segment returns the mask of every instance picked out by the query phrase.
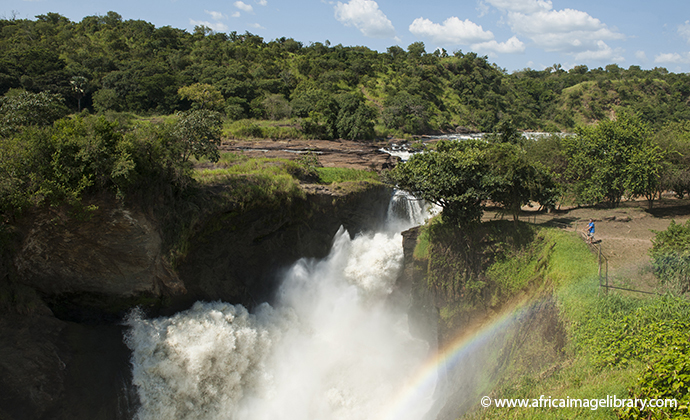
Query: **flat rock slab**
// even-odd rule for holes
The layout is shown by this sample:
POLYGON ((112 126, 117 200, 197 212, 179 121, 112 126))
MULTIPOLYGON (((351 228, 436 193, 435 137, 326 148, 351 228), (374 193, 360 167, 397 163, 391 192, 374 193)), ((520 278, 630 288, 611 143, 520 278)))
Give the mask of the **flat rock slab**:
POLYGON ((327 167, 339 167, 379 171, 393 167, 398 159, 380 150, 388 144, 350 141, 346 140, 259 140, 255 141, 227 140, 221 145, 221 151, 242 153, 251 157, 280 158, 294 160, 299 159, 307 153, 314 153, 318 158, 320 165, 327 167))

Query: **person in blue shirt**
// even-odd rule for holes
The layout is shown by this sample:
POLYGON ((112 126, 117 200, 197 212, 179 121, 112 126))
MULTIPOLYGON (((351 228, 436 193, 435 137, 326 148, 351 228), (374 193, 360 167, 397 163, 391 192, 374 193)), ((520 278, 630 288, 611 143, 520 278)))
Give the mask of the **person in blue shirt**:
POLYGON ((587 231, 588 243, 591 244, 593 243, 595 230, 595 225, 593 219, 589 219, 588 229, 587 231))

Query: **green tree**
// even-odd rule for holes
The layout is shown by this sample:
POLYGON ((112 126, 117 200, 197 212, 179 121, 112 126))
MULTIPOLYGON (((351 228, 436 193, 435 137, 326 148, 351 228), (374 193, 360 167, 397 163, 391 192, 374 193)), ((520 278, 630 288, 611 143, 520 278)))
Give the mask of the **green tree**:
POLYGON ((44 204, 58 204, 65 203, 77 205, 84 194, 108 190, 114 187, 113 176, 114 171, 124 174, 128 165, 131 171, 134 167, 125 163, 119 149, 123 136, 115 122, 109 122, 103 117, 85 119, 78 116, 68 119, 64 118, 56 121, 52 127, 29 127, 17 135, 2 142, 2 151, 3 157, 0 161, 0 176, 3 180, 0 187, 0 199, 4 202, 0 205, 5 212, 20 211, 29 207, 44 204))
POLYGON ((336 129, 339 137, 352 140, 372 139, 374 136, 374 122, 377 115, 376 110, 366 104, 364 99, 361 95, 355 94, 345 94, 338 99, 338 110, 336 122, 336 129))
POLYGON ((282 94, 269 94, 262 100, 262 104, 270 120, 277 120, 289 117, 291 113, 291 109, 289 103, 282 94))
MULTIPOLYGON (((574 190, 578 203, 592 203, 605 202, 614 207, 618 205, 626 192, 631 174, 629 166, 631 161, 638 151, 647 144, 650 133, 648 125, 643 122, 638 115, 624 112, 619 115, 616 120, 605 120, 592 127, 579 127, 576 136, 568 137, 563 140, 566 153, 569 158, 566 176, 574 190)), ((637 168, 642 169, 638 164, 637 168)))
POLYGON ((45 92, 33 93, 21 90, 9 91, 4 97, 0 98, 0 137, 5 137, 17 132, 23 127, 32 126, 47 126, 67 114, 68 110, 64 105, 61 97, 56 94, 50 94, 45 92))
POLYGON ((177 112, 178 119, 173 130, 173 136, 176 138, 182 162, 186 162, 193 156, 198 159, 205 157, 214 162, 220 158, 218 147, 220 144, 222 129, 222 119, 218 112, 203 109, 184 112, 177 112))
POLYGON ((427 105, 423 99, 417 95, 412 95, 404 91, 388 97, 384 103, 384 107, 382 115, 383 122, 387 128, 399 129, 405 133, 417 134, 425 131, 428 127, 427 123, 428 119, 427 105))
POLYGON ((661 188, 662 173, 664 169, 664 161, 667 155, 659 146, 647 141, 642 147, 633 151, 626 170, 626 182, 625 186, 629 196, 633 198, 641 196, 645 197, 647 201, 649 210, 653 207, 654 201, 661 188))
POLYGON ((88 81, 85 77, 81 76, 73 76, 70 81, 71 89, 73 93, 74 93, 78 100, 78 112, 81 112, 81 100, 84 96, 86 92, 88 81))
POLYGON ((177 93, 181 97, 192 102, 194 109, 208 109, 215 110, 224 104, 224 99, 220 91, 211 85, 203 83, 196 83, 191 85, 179 88, 177 93))
POLYGON ((663 164, 663 170, 661 176, 661 185, 660 189, 666 189, 674 191, 679 198, 683 198, 686 194, 690 194, 690 122, 685 121, 666 124, 661 130, 655 132, 653 140, 661 149, 665 151, 665 158, 663 164))
POLYGON ((541 164, 530 162, 524 149, 513 143, 493 143, 487 150, 487 162, 491 183, 487 186, 491 200, 502 205, 504 210, 512 214, 514 221, 517 223, 522 206, 528 205, 533 201, 539 202, 543 207, 553 207, 559 195, 559 189, 549 173, 541 164))
POLYGON ((388 173, 389 182, 398 187, 411 193, 417 197, 438 205, 443 208, 443 217, 462 226, 479 223, 484 209, 483 201, 490 197, 487 186, 491 183, 485 157, 486 143, 472 141, 458 142, 440 141, 437 146, 437 150, 414 155, 406 162, 401 163, 388 173))

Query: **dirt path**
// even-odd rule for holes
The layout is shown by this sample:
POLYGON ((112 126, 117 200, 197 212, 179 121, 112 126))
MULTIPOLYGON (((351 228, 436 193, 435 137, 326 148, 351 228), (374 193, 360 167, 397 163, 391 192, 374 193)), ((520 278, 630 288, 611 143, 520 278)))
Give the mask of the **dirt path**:
MULTIPOLYGON (((540 225, 558 227, 571 231, 584 231, 590 218, 594 219, 596 228, 595 237, 596 244, 601 246, 603 255, 608 259, 610 281, 618 286, 647 291, 657 291, 657 282, 651 272, 649 252, 656 231, 665 230, 673 219, 678 223, 685 223, 690 217, 690 199, 677 200, 670 195, 654 203, 654 208, 648 211, 646 201, 625 201, 617 208, 612 209, 602 208, 575 208, 565 209, 549 214, 537 213, 535 209, 524 208, 521 218, 540 225)), ((487 218, 496 217, 495 213, 487 212, 487 218)))

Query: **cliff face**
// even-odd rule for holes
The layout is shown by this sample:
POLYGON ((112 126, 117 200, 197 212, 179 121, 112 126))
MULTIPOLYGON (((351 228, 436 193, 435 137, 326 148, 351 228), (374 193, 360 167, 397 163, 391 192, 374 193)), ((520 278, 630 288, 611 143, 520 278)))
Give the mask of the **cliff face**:
POLYGON ((424 262, 416 260, 413 256, 420 230, 419 226, 402 232, 404 257, 404 269, 397 283, 401 296, 405 296, 409 299, 408 310, 410 329, 412 334, 429 342, 433 351, 438 347, 439 321, 439 314, 436 299, 433 293, 427 285, 426 272, 424 262))
POLYGON ((43 213, 36 216, 14 260, 18 274, 23 283, 34 288, 40 293, 46 295, 56 295, 70 293, 90 293, 107 295, 115 297, 129 297, 142 293, 159 295, 165 292, 173 294, 184 293, 184 285, 163 261, 161 247, 161 237, 155 225, 142 213, 121 207, 115 202, 102 202, 96 210, 88 214, 85 220, 58 214, 53 212, 43 213))
POLYGON ((452 351, 452 361, 442 367, 436 393, 439 397, 433 410, 435 420, 454 420, 478 408, 481 396, 488 395, 506 378, 514 378, 517 373, 543 371, 561 360, 566 340, 566 334, 546 271, 554 244, 540 239, 539 235, 526 234, 526 224, 517 229, 514 224, 498 225, 502 229, 494 229, 488 222, 471 234, 461 233, 455 229, 449 231, 451 239, 461 240, 459 247, 443 246, 446 232, 437 230, 434 236, 428 236, 425 255, 414 255, 421 229, 415 228, 403 233, 403 247, 405 251, 405 269, 399 285, 409 288, 412 301, 408 312, 412 331, 422 338, 430 340, 437 336, 441 354, 448 355, 452 351), (495 293, 499 286, 486 272, 494 260, 499 257, 513 259, 511 275, 517 277, 526 273, 533 278, 522 288, 507 296, 495 293), (472 296, 459 286, 488 283, 484 293, 472 296), (505 244, 511 240, 511 245, 502 249, 495 243, 505 244), (449 285, 441 289, 437 284, 449 285), (456 275, 464 270, 465 276, 456 275))
POLYGON ((308 186, 306 198, 302 200, 295 200, 278 208, 264 209, 260 207, 241 213, 230 210, 207 220, 190 240, 190 251, 179 267, 179 276, 188 291, 177 297, 174 307, 183 306, 197 300, 220 300, 244 304, 248 308, 265 301, 270 301, 280 279, 280 272, 302 257, 311 258, 325 257, 330 249, 333 237, 342 224, 352 235, 374 227, 384 220, 391 193, 389 189, 381 185, 360 184, 348 192, 327 186, 308 186))
POLYGON ((80 322, 85 318, 118 317, 131 306, 141 305, 176 310, 197 300, 222 300, 251 306, 271 298, 278 271, 301 257, 321 257, 327 254, 334 234, 342 224, 353 234, 380 222, 385 214, 390 194, 388 188, 374 184, 361 184, 349 192, 325 186, 307 186, 306 198, 287 201, 278 207, 264 208, 260 203, 245 211, 229 208, 207 216, 197 223, 188 243, 188 253, 173 270, 164 259, 160 228, 152 217, 138 210, 124 207, 114 199, 97 201, 97 209, 77 218, 54 210, 37 213, 24 227, 23 239, 13 259, 19 283, 36 291, 59 317, 80 322))

